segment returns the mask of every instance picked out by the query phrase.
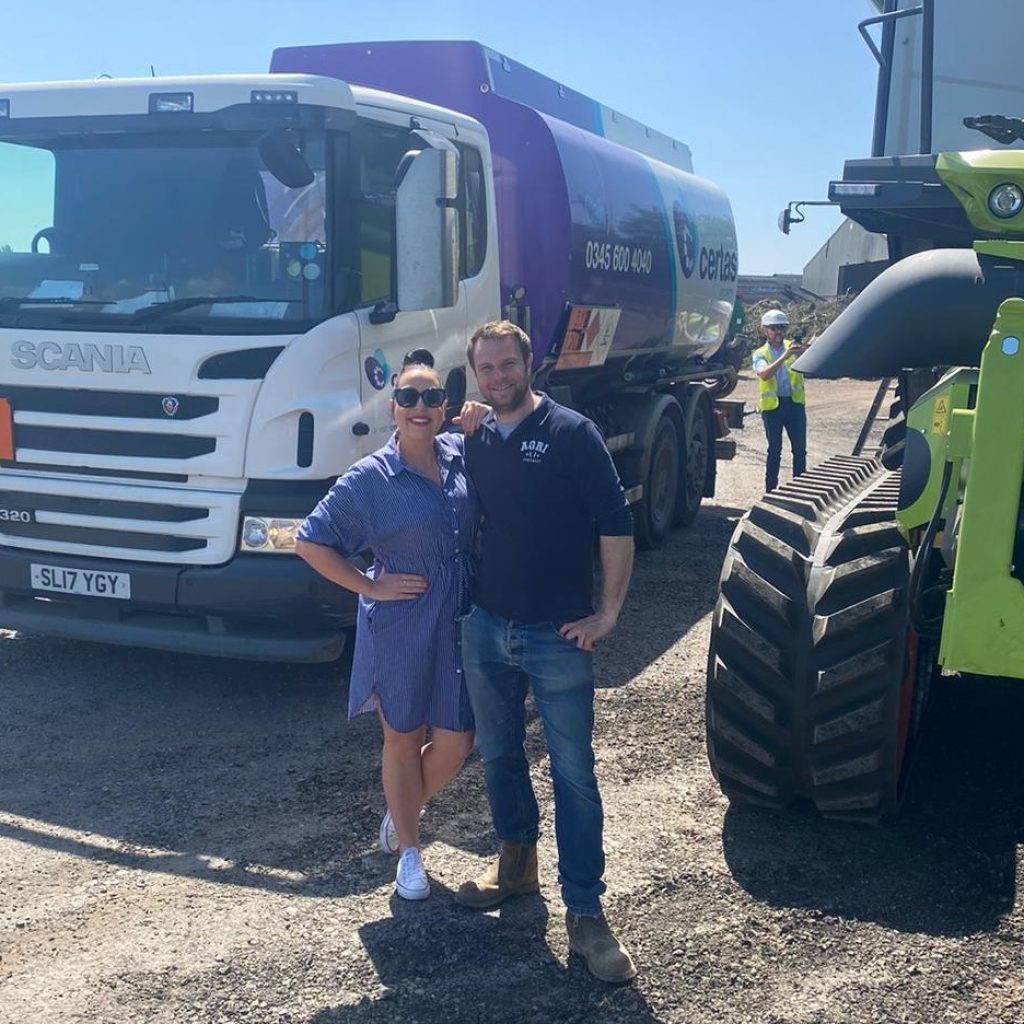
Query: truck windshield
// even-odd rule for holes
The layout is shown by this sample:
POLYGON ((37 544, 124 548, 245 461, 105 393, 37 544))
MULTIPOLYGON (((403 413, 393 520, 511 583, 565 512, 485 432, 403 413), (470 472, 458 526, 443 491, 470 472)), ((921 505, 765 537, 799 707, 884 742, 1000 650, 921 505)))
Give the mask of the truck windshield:
POLYGON ((174 134, 88 133, 0 141, 0 322, 43 327, 81 327, 83 321, 111 328, 156 330, 171 333, 187 323, 191 330, 268 333, 291 331, 327 316, 328 253, 326 140, 324 132, 297 132, 294 140, 313 176, 309 183, 292 188, 280 182, 261 160, 259 132, 204 132, 174 134))

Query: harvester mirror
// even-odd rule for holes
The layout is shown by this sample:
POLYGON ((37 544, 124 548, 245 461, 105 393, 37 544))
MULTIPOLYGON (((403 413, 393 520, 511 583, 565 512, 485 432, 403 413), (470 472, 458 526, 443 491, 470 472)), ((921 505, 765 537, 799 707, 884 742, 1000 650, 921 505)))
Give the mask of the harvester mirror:
POLYGON ((314 173, 298 148, 291 140, 288 133, 285 129, 278 127, 266 132, 259 140, 257 148, 265 166, 278 181, 289 189, 306 187, 314 181, 314 173))
POLYGON ((787 235, 790 233, 792 218, 791 210, 788 206, 778 215, 778 225, 779 229, 782 233, 787 235))
POLYGON ((1005 145, 1009 145, 1016 141, 1024 139, 1024 121, 1020 118, 997 115, 984 115, 975 117, 968 116, 963 118, 963 123, 966 128, 979 131, 995 141, 1005 145))
POLYGON ((400 162, 397 175, 396 212, 396 268, 398 309, 405 311, 452 307, 457 299, 459 264, 458 229, 456 204, 458 185, 458 154, 454 146, 441 137, 425 131, 411 132, 416 147, 407 152, 400 162))

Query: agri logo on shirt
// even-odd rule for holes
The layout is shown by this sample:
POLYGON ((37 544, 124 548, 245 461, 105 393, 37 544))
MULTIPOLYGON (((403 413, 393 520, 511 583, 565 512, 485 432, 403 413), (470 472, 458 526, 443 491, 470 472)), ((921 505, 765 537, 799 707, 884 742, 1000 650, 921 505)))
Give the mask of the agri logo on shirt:
POLYGON ((523 440, 520 446, 520 452, 523 462, 536 464, 541 462, 545 454, 550 447, 549 443, 535 440, 523 440))

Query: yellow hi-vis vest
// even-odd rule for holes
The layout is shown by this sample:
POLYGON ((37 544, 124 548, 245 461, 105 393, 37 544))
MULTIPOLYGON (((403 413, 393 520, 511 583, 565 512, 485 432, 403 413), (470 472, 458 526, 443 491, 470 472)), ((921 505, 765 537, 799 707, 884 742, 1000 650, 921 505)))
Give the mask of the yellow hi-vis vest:
MULTIPOLYGON (((779 407, 777 375, 773 375, 766 380, 758 377, 759 389, 759 412, 771 411, 779 407)), ((786 361, 777 373, 785 370, 789 376, 792 401, 797 404, 805 405, 805 392, 803 375, 791 369, 791 361, 786 361)), ((767 363, 773 362, 776 357, 772 354, 770 345, 766 343, 754 352, 753 359, 764 358, 767 363)), ((791 339, 784 339, 784 349, 789 349, 793 343, 791 339)))

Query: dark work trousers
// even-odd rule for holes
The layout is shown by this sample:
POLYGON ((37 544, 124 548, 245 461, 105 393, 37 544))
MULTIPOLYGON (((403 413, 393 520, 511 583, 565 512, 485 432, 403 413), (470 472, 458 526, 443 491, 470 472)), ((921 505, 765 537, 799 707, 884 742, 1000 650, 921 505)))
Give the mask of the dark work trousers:
POLYGON ((789 397, 779 397, 779 405, 776 409, 761 413, 768 444, 765 483, 766 491, 774 490, 778 485, 781 459, 783 431, 788 435, 792 452, 793 468, 793 477, 799 476, 806 471, 806 434, 807 430, 806 409, 804 405, 796 403, 789 397))

